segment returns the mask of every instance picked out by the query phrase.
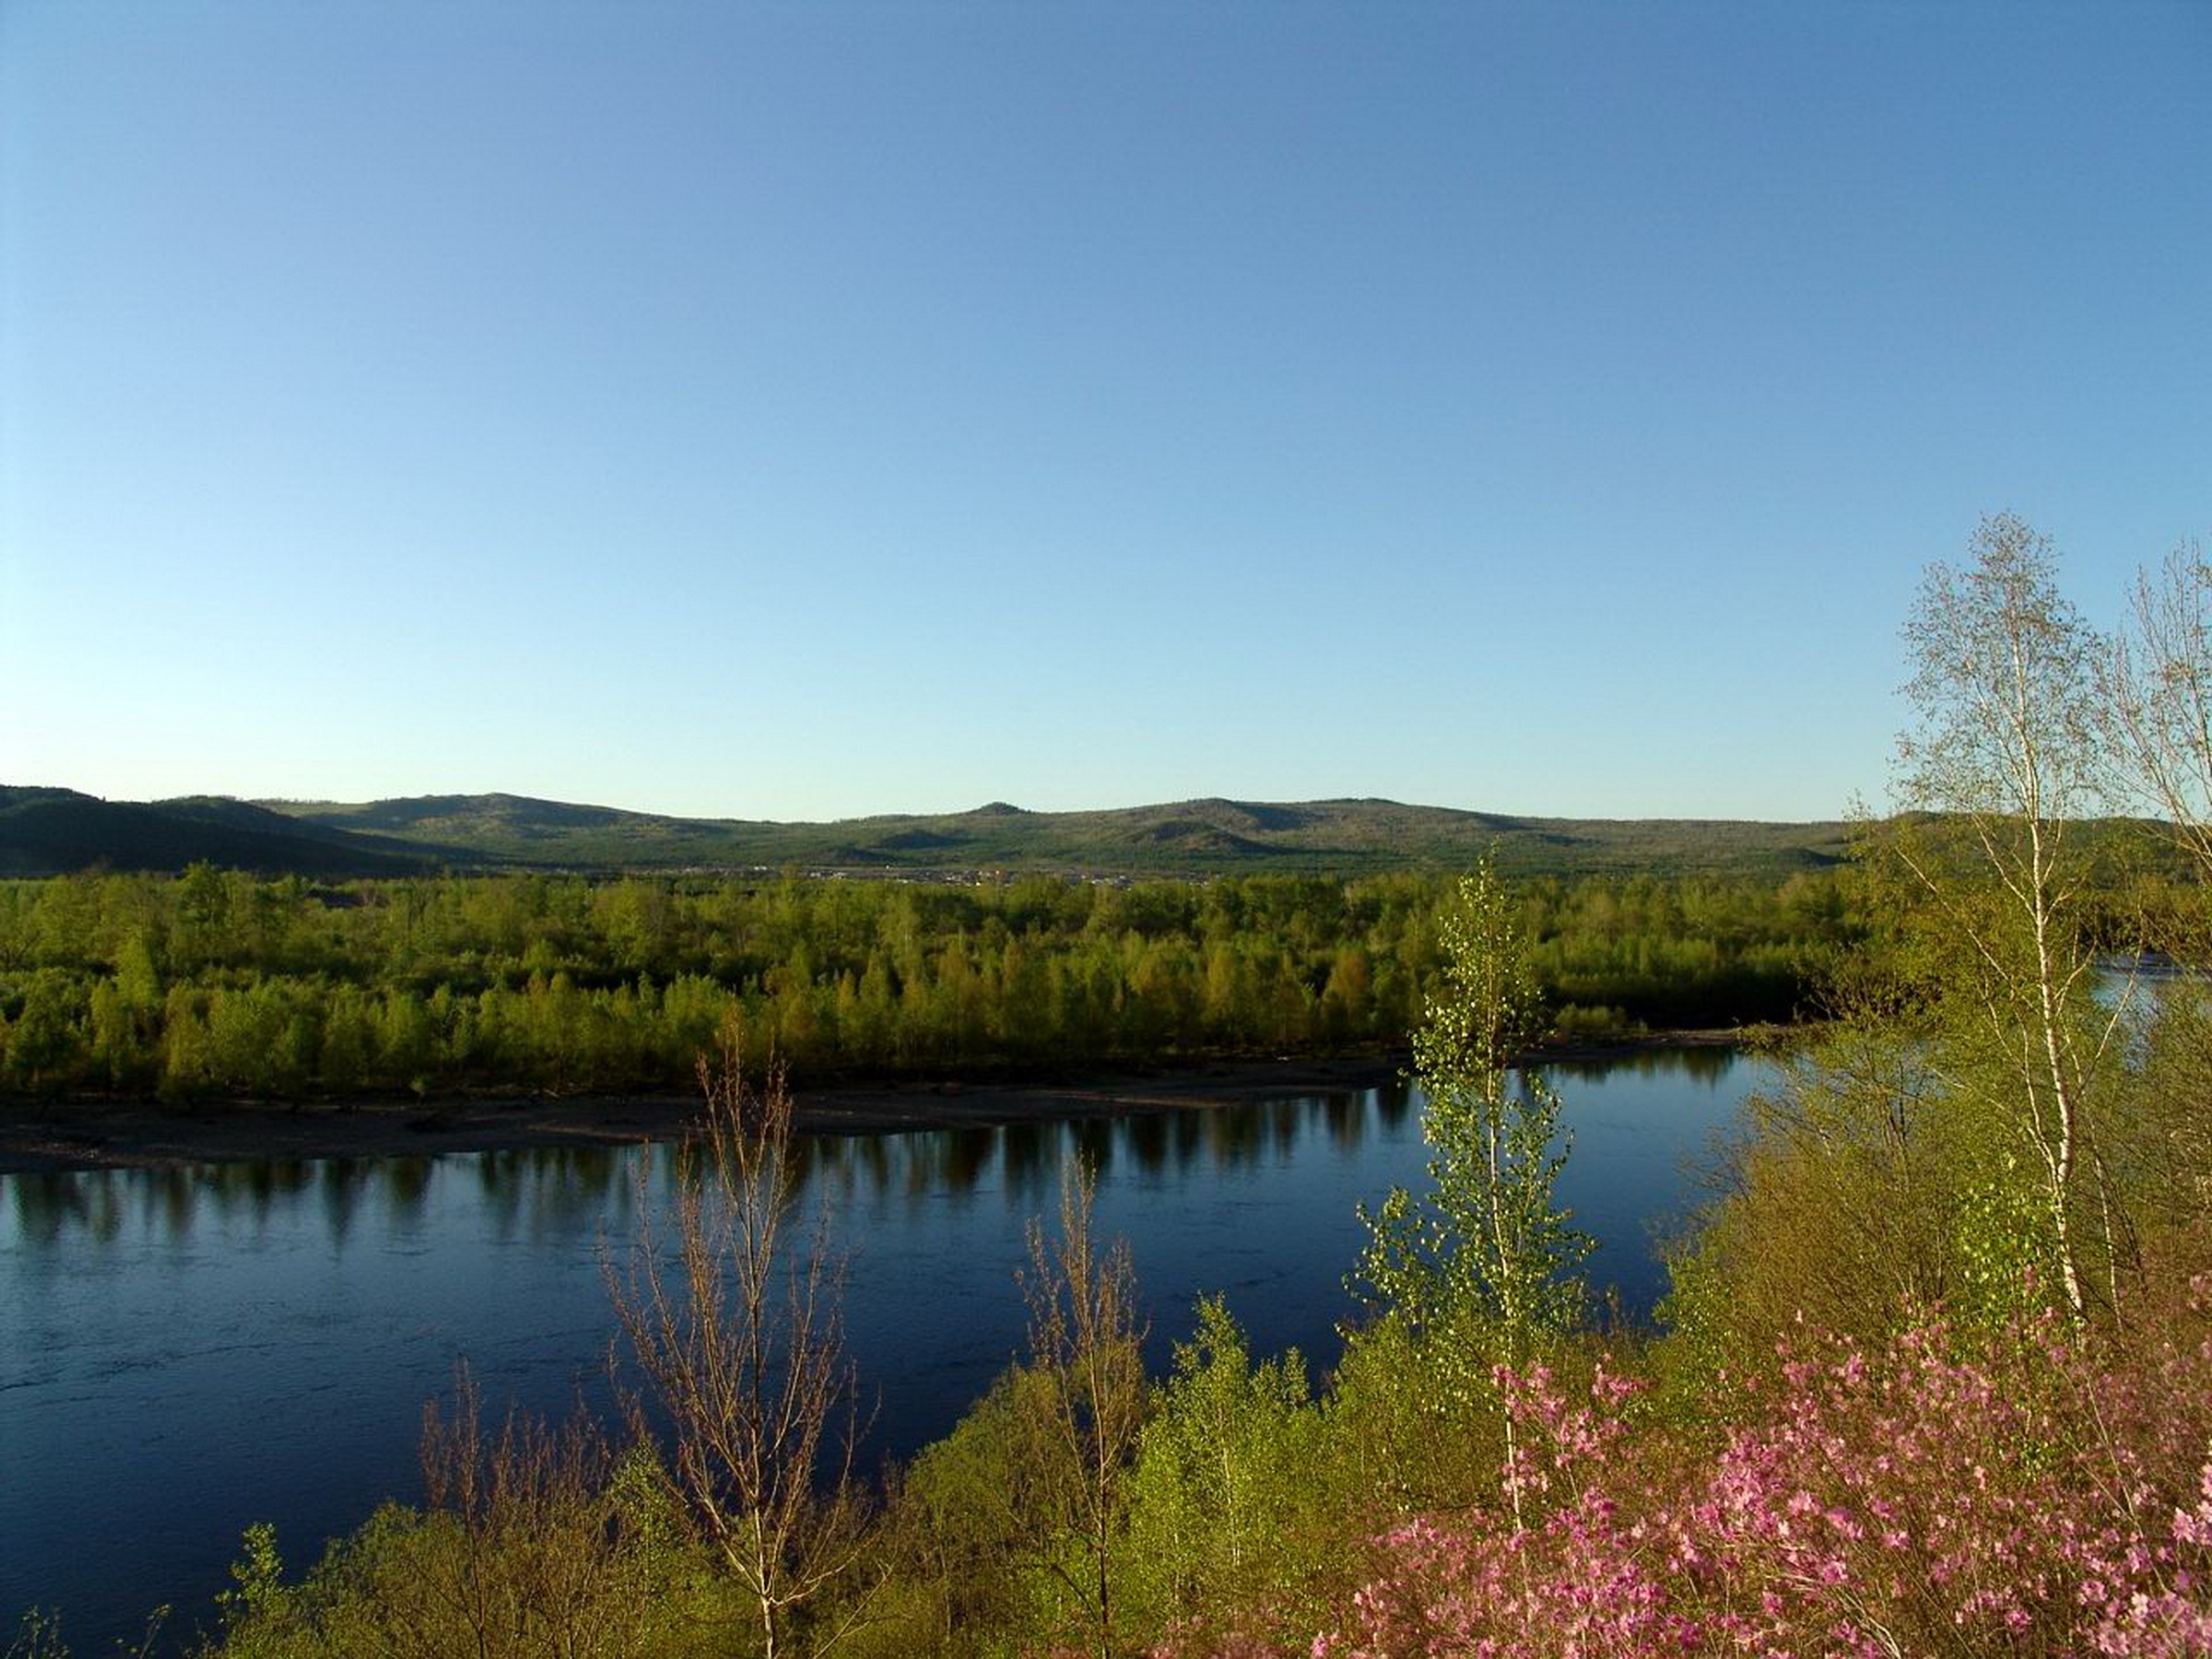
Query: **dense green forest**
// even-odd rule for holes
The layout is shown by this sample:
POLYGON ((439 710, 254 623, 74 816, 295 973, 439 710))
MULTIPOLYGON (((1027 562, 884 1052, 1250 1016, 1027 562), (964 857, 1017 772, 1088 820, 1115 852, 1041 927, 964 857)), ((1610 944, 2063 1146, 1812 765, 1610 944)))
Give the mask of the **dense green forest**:
MULTIPOLYGON (((112 875, 0 883, 0 1084, 22 1092, 285 1097, 484 1087, 562 1093, 687 1088, 698 1055, 734 1016, 758 1041, 772 1041, 800 1083, 856 1075, 1072 1071, 1102 1064, 1159 1065, 1198 1055, 1302 1053, 1402 1043, 1436 971, 1438 879, 1409 876, 1106 884, 1042 877, 964 885, 786 878, 760 882, 507 876, 319 884, 200 867, 178 878, 112 875)), ((1820 871, 1780 878, 1538 879, 1516 889, 1561 1031, 1598 1037, 1634 1028, 1789 1019, 1856 930, 1840 878, 1820 871)))
MULTIPOLYGON (((838 1342, 837 1284, 790 1209, 789 1097, 747 1084, 724 1047, 676 1212, 609 1261, 610 1322, 641 1406, 624 1425, 490 1420, 466 1381, 427 1418, 420 1501, 390 1504, 300 1573, 265 1528, 249 1532, 210 1651, 232 1659, 524 1655, 1300 1654, 1333 1659, 1525 1654, 2171 1655, 2212 1653, 2212 566, 2190 558, 2145 581, 2126 640, 2098 640, 2058 592, 2048 546, 2014 519, 1985 523, 1965 567, 1933 570, 1907 634, 1917 663, 1897 819, 1867 828, 1851 883, 1511 885, 1487 865, 1459 881, 941 891, 446 883, 318 893, 218 877, 12 888, 8 935, 49 998, 130 980, 145 1011, 270 969, 401 1007, 494 938, 533 978, 448 995, 551 996, 563 947, 695 972, 745 998, 880 978, 959 1031, 954 986, 1016 951, 1043 964, 1189 959, 1171 978, 1198 990, 1212 961, 1288 960, 1280 982, 1315 1020, 1359 960, 1372 1033, 1401 1021, 1427 1099, 1428 1181, 1371 1212, 1333 1372, 1253 1352, 1224 1299, 1206 1299, 1166 1377, 1145 1374, 1140 1300, 1125 1249, 1095 1235, 1084 1174, 1031 1233, 1028 1347, 948 1437, 877 1478, 841 1453, 853 1386, 838 1342), (1588 1305, 1583 1241, 1555 1201, 1557 1100, 1510 1067, 1577 988, 1691 982, 1766 953, 1817 982, 1828 1015, 1750 1113, 1695 1230, 1677 1247, 1658 1330, 1619 1326, 1588 1305), (2082 824, 2119 791, 2155 803, 2194 880, 2115 888, 2082 824), (351 939, 360 972, 423 971, 418 986, 380 989, 343 978, 351 939), (2163 952, 2148 975, 2109 955, 2118 936, 2163 952)), ((570 983, 573 1007, 640 991, 570 983)), ((18 1652, 59 1651, 34 1621, 18 1652)), ((1206 1040, 1203 995, 1182 1016, 1206 1040)))

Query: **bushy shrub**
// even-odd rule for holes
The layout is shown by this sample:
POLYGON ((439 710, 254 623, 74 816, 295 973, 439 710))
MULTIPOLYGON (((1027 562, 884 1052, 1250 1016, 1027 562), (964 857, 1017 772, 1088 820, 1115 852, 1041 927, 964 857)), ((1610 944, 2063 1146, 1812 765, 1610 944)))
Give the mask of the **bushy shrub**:
MULTIPOLYGON (((1806 1334, 1779 1355, 1776 1379, 1749 1385, 1735 1419, 1713 1441, 1636 1420, 1637 1384, 1601 1370, 1583 1398, 1570 1399, 1544 1370, 1500 1373, 1510 1411, 1524 1431, 1504 1476, 1531 1518, 1516 1530, 1504 1505, 1469 1519, 1415 1518, 1376 1541, 1380 1568, 1314 1651, 1342 1659, 1427 1654, 1752 1653, 2059 1654, 2212 1652, 2212 1341, 2151 1340, 2132 1349, 2077 1347, 2048 1317, 1986 1337, 1925 1320, 1877 1348, 1806 1334)), ((2190 1324, 2201 1332, 2207 1287, 2198 1286, 2190 1324)))

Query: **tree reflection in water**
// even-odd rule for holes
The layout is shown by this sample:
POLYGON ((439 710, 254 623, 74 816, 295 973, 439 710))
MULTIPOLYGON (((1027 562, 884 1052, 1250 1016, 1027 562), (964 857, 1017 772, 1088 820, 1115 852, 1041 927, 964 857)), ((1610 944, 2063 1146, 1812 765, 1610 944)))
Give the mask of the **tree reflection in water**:
MULTIPOLYGON (((365 1225, 395 1241, 418 1235, 441 1206, 473 1204, 499 1243, 547 1242, 594 1231, 618 1237, 632 1224, 634 1163, 647 1160, 647 1191, 665 1196, 675 1174, 674 1147, 583 1143, 483 1152, 315 1160, 289 1159, 147 1169, 44 1172, 0 1178, 10 1230, 25 1247, 114 1244, 135 1210, 144 1231, 175 1246, 189 1242, 204 1210, 265 1227, 313 1199, 330 1246, 342 1251, 365 1225)), ((1294 1163, 1308 1137, 1318 1137, 1337 1159, 1354 1157, 1372 1136, 1399 1136, 1418 1111, 1418 1097, 1402 1079, 1375 1088, 1092 1117, 868 1135, 802 1135, 793 1143, 804 1202, 828 1201, 833 1215, 862 1206, 966 1212, 979 1194, 996 1187, 1006 1208, 1026 1217, 1050 1206, 1065 1161, 1078 1156, 1106 1179, 1121 1165, 1152 1183, 1294 1163)), ((1577 1090, 1633 1077, 1717 1089, 1740 1058, 1729 1050, 1688 1049, 1596 1061, 1561 1062, 1546 1068, 1572 1102, 1577 1090)))
MULTIPOLYGON (((174 1246, 190 1241, 203 1210, 264 1226, 312 1199, 331 1246, 343 1249, 365 1223, 401 1237, 419 1230, 445 1187, 461 1181, 500 1242, 546 1241, 596 1225, 611 1231, 628 1224, 632 1166, 641 1157, 648 1161, 648 1191, 666 1194, 675 1167, 670 1147, 582 1144, 464 1153, 319 1159, 278 1159, 139 1169, 35 1172, 3 1178, 15 1235, 26 1246, 113 1243, 135 1209, 146 1231, 174 1246)), ((1401 1125, 1412 1102, 1405 1085, 1395 1082, 1378 1089, 1133 1112, 1125 1115, 868 1135, 806 1135, 794 1143, 805 1198, 905 1200, 964 1207, 993 1184, 1024 1215, 1053 1196, 1064 1161, 1077 1155, 1104 1175, 1124 1162, 1153 1180, 1292 1159, 1304 1135, 1320 1135, 1338 1151, 1354 1152, 1375 1129, 1401 1125)))

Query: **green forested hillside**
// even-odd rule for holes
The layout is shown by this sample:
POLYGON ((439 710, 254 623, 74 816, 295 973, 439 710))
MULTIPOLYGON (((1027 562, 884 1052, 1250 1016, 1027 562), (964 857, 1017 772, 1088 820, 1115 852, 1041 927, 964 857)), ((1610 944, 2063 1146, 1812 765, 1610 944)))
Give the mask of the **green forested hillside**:
POLYGON ((279 815, 248 803, 218 797, 188 797, 155 804, 106 801, 68 789, 0 785, 0 876, 45 876, 95 868, 178 871, 195 862, 266 874, 294 874, 325 877, 408 875, 474 860, 466 852, 450 853, 279 815))
POLYGON ((1721 871, 1771 875, 1830 865, 1841 858, 1847 831, 1841 823, 1775 824, 1722 820, 1583 820, 1526 818, 1359 798, 1282 805, 1209 799, 1100 811, 1041 813, 995 802, 965 813, 932 816, 890 815, 820 824, 681 818, 495 794, 346 804, 269 801, 269 809, 328 829, 366 831, 515 864, 603 869, 799 867, 909 872, 997 869, 1073 873, 1207 876, 1267 872, 1358 874, 1404 869, 1463 869, 1488 852, 1506 873, 1565 875, 1721 871))

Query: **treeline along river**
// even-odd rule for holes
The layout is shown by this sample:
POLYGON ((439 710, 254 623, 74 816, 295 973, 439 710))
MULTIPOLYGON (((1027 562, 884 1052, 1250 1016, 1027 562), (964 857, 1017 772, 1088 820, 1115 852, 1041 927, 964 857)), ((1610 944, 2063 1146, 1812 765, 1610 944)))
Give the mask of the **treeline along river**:
MULTIPOLYGON (((600 1263, 635 1236, 641 1165, 646 1203, 665 1201, 674 1148, 651 1146, 0 1176, 0 1617, 58 1603, 76 1652, 100 1652, 167 1602, 178 1633, 207 1622, 245 1525, 269 1520, 295 1569, 388 1497, 412 1498, 419 1411, 466 1360, 488 1398, 560 1416, 578 1401, 604 1410, 611 1317, 600 1263)), ((1098 1167, 1100 1230, 1129 1238, 1151 1317, 1150 1358, 1162 1370, 1200 1292, 1221 1290, 1262 1352, 1296 1345, 1319 1368, 1334 1362, 1362 1236, 1354 1206, 1423 1178, 1418 1097, 1401 1088, 1182 1109, 1114 1120, 803 1140, 806 1203, 827 1205, 836 1244, 849 1253, 848 1339, 874 1418, 870 1455, 905 1455, 946 1432, 1023 1346, 1024 1314, 1015 1278, 1030 1218, 1053 1213, 1063 1168, 1079 1155, 1098 1167)), ((1575 1141, 1559 1193, 1600 1244, 1590 1276, 1643 1314, 1665 1287, 1653 1236, 1695 1195, 1688 1175, 1769 1066, 1724 1051, 1688 1051, 1552 1070, 1575 1141)))
MULTIPOLYGON (((1200 1057, 1328 1053, 1398 1043, 1419 1019, 1437 971, 1439 877, 1270 878, 1115 887, 1040 878, 955 888, 861 883, 459 878, 320 887, 196 867, 180 879, 113 875, 0 883, 0 1093, 205 1101, 494 1090, 601 1094, 679 1088, 733 1017, 757 1048, 771 1041, 802 1088, 842 1077, 1067 1075, 1069 1069, 1171 1066, 1200 1057)), ((1566 1037, 1792 1018, 1858 927, 1832 875, 1787 877, 1531 881, 1519 894, 1531 958, 1566 1037)))

